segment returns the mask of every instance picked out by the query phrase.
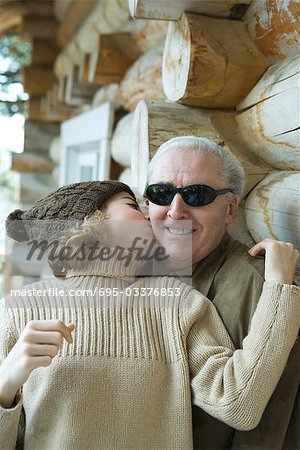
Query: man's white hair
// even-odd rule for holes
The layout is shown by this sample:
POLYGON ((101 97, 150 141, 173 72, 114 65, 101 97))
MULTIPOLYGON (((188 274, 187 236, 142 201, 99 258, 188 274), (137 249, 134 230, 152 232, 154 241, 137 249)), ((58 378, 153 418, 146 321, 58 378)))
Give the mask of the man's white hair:
POLYGON ((151 183, 154 167, 158 159, 165 153, 173 150, 184 149, 198 150, 200 152, 214 155, 219 158, 224 170, 224 174, 229 183, 229 187, 233 189, 234 193, 238 194, 242 199, 245 185, 245 171, 238 159, 227 149, 217 144, 211 139, 202 137, 190 136, 179 136, 171 139, 163 143, 159 148, 149 163, 148 170, 148 183, 151 183))

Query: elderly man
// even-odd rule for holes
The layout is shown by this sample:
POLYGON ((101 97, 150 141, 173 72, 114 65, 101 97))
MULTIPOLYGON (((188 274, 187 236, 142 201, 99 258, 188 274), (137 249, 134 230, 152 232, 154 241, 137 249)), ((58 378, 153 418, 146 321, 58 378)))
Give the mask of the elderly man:
MULTIPOLYGON (((175 250, 181 248, 173 243, 184 238, 177 221, 182 220, 190 220, 192 225, 190 231, 192 243, 193 285, 214 303, 236 347, 240 348, 245 337, 263 285, 263 259, 250 257, 246 246, 232 239, 226 230, 237 214, 239 200, 242 196, 244 187, 244 172, 240 163, 232 154, 208 139, 189 136, 171 139, 161 146, 150 163, 146 195, 149 201, 149 213, 156 237, 175 261, 181 259, 180 251, 177 255, 175 250)), ((296 404, 300 373, 300 346, 298 341, 293 348, 285 371, 268 405, 259 426, 251 432, 242 432, 234 430, 194 407, 193 414, 194 438, 195 448, 206 449, 292 449, 300 448, 299 419, 299 405, 296 404)))

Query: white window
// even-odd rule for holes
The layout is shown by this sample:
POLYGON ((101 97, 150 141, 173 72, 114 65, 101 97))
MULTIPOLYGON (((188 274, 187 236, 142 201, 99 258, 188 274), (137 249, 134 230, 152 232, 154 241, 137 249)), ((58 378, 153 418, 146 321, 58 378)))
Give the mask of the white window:
POLYGON ((110 103, 106 103, 101 105, 66 121, 62 123, 61 129, 62 145, 62 158, 60 172, 60 185, 64 185, 81 181, 100 180, 109 179, 110 171, 110 145, 112 133, 112 127, 114 116, 114 109, 110 103))

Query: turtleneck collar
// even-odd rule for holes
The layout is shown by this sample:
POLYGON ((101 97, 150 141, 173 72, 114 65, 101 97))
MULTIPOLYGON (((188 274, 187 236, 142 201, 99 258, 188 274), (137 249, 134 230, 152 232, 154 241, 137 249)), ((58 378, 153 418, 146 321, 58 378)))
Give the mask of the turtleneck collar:
POLYGON ((66 274, 66 278, 89 276, 99 276, 123 279, 130 282, 133 282, 137 273, 144 263, 144 260, 138 260, 136 254, 120 247, 104 247, 92 253, 85 250, 84 251, 80 245, 73 248, 74 256, 69 263, 69 267, 66 274))

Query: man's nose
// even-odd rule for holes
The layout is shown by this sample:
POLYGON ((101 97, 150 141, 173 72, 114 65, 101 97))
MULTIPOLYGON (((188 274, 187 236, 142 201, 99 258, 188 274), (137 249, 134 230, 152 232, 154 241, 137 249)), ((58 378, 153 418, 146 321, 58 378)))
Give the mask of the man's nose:
POLYGON ((188 206, 184 201, 180 193, 177 193, 174 197, 170 205, 169 204, 169 209, 167 214, 169 218, 174 219, 172 220, 187 219, 189 216, 188 210, 188 206))

